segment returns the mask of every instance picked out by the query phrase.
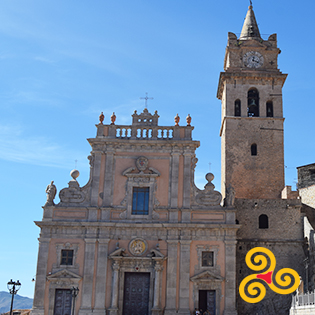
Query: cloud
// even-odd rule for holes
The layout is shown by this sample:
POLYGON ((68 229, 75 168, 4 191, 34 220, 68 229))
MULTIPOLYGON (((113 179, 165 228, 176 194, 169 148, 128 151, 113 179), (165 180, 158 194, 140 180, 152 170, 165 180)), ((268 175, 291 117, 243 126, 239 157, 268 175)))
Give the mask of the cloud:
POLYGON ((43 136, 34 136, 28 137, 24 135, 24 131, 22 127, 6 125, 0 125, 0 153, 1 151, 0 159, 8 161, 28 164, 62 168, 68 169, 73 168, 73 161, 76 159, 80 161, 86 161, 86 155, 79 152, 72 151, 67 148, 54 143, 51 139, 43 136))

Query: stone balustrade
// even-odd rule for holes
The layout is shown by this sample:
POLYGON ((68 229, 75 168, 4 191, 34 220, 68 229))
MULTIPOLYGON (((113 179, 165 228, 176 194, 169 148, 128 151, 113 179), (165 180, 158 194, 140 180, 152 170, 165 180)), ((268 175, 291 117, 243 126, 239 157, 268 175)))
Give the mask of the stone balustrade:
POLYGON ((97 138, 103 138, 141 140, 192 140, 192 130, 195 128, 191 126, 148 126, 126 125, 109 125, 97 124, 97 138))

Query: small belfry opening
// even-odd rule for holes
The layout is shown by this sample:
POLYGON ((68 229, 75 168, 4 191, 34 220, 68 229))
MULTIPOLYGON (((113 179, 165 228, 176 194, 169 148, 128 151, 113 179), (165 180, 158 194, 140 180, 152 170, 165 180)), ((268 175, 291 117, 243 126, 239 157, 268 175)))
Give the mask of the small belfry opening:
POLYGON ((269 227, 269 220, 267 215, 263 214, 259 216, 259 229, 268 229, 269 227))
POLYGON ((268 117, 272 117, 274 116, 273 111, 273 103, 272 101, 268 101, 266 104, 266 116, 268 117))
POLYGON ((238 117, 241 116, 241 102, 238 98, 236 101, 235 99, 234 112, 234 116, 238 117))
POLYGON ((248 91, 248 117, 259 117, 259 93, 257 89, 255 88, 253 88, 248 91))

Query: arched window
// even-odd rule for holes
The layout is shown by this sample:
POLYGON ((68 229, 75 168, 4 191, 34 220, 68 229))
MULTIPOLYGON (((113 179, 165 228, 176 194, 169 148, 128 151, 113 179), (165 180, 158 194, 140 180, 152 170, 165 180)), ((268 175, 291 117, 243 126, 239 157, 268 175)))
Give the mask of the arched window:
POLYGON ((248 91, 248 117, 259 117, 259 93, 257 89, 253 88, 248 91))
POLYGON ((259 229, 267 229, 269 228, 269 224, 268 220, 269 220, 267 215, 263 214, 259 216, 259 229))
POLYGON ((257 154, 257 144, 252 144, 251 147, 251 154, 252 156, 256 156, 257 154))
POLYGON ((238 98, 235 102, 235 108, 234 106, 235 111, 234 115, 237 116, 241 116, 241 102, 238 98))
POLYGON ((266 104, 266 116, 269 117, 273 117, 273 103, 272 101, 268 101, 266 104))

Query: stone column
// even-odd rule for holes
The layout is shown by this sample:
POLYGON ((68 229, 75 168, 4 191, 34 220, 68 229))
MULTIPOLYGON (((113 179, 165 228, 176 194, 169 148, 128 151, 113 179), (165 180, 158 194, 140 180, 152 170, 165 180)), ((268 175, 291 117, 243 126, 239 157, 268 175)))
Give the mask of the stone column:
POLYGON ((84 268, 84 274, 82 288, 82 296, 81 307, 79 313, 79 315, 91 314, 92 310, 92 296, 93 286, 94 270, 95 252, 95 248, 96 240, 95 238, 91 239, 85 239, 85 245, 84 268))
POLYGON ((114 155, 113 148, 108 147, 106 155, 105 168, 104 188, 103 195, 103 206, 110 206, 112 203, 113 195, 112 191, 113 187, 113 182, 114 162, 114 155))
POLYGON ((108 251, 108 247, 109 239, 99 239, 98 242, 98 249, 97 264, 96 275, 95 298, 95 307, 92 313, 105 314, 105 305, 106 283, 107 269, 108 251))
MULTIPOLYGON (((38 254, 37 267, 35 287, 33 306, 32 310, 32 314, 37 315, 44 315, 44 307, 45 291, 47 271, 48 254, 49 250, 50 238, 39 238, 39 247, 38 254)), ((52 295, 49 299, 53 299, 52 295)))
POLYGON ((225 240, 225 254, 226 258, 225 269, 225 306, 224 315, 237 315, 236 306, 236 244, 236 240, 225 240))
POLYGON ((91 193, 91 204, 92 206, 96 206, 98 205, 99 189, 100 172, 101 168, 101 164, 102 152, 96 151, 93 156, 94 157, 92 169, 91 170, 92 174, 91 193))
POLYGON ((189 240, 181 240, 180 243, 180 280, 179 305, 179 309, 178 313, 181 314, 190 314, 189 305, 189 294, 190 272, 190 247, 191 241, 189 240))
POLYGON ((165 315, 174 315, 176 312, 176 300, 177 278, 177 251, 178 241, 176 240, 168 240, 167 243, 168 243, 167 264, 167 274, 166 297, 166 302, 165 315))
MULTIPOLYGON (((179 165, 179 157, 180 153, 178 150, 174 150, 176 151, 171 153, 171 163, 170 172, 169 193, 169 198, 170 208, 175 209, 177 209, 178 205, 178 185, 179 165)), ((178 222, 178 211, 170 211, 169 214, 169 220, 172 222, 178 222)))
POLYGON ((156 261, 155 266, 155 273, 154 292, 154 298, 152 311, 152 315, 158 315, 162 314, 162 311, 160 307, 160 293, 161 279, 163 267, 161 264, 161 262, 156 261))
POLYGON ((118 261, 114 261, 112 265, 113 272, 112 277, 112 289, 111 306, 109 310, 109 315, 117 315, 118 313, 118 308, 119 288, 119 273, 120 265, 118 261))

